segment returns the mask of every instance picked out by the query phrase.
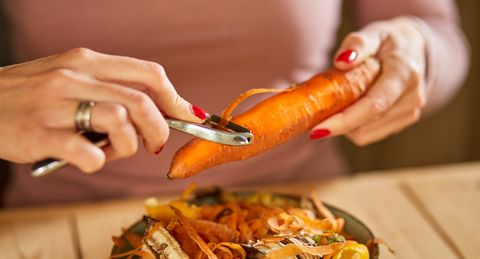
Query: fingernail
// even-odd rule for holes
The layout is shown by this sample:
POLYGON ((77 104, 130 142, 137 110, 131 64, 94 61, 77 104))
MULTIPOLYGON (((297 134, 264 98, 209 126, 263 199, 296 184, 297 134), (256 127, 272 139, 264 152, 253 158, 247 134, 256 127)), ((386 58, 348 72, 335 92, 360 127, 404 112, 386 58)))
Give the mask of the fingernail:
POLYGON ((356 58, 357 54, 355 51, 351 50, 346 50, 337 57, 336 61, 339 62, 343 62, 350 63, 356 58))
POLYGON ((313 131, 310 136, 310 139, 319 139, 329 135, 330 133, 330 131, 326 129, 319 129, 314 131, 313 131))
POLYGON ((164 146, 163 145, 160 149, 155 152, 156 156, 157 155, 163 150, 164 146))
POLYGON ((197 117, 203 120, 206 120, 204 119, 208 118, 208 113, 202 109, 196 106, 191 105, 190 107, 191 113, 195 115, 197 117))

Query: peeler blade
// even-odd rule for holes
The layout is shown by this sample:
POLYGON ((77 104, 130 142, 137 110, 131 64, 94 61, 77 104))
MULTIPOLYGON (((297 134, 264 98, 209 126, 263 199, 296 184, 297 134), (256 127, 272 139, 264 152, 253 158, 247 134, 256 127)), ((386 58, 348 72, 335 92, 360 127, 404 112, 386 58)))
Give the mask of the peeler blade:
POLYGON ((220 126, 221 118, 216 115, 211 115, 201 124, 197 124, 168 118, 167 122, 171 128, 175 129, 194 136, 203 139, 213 142, 226 145, 243 146, 253 144, 254 137, 250 130, 229 121, 225 126, 220 126))

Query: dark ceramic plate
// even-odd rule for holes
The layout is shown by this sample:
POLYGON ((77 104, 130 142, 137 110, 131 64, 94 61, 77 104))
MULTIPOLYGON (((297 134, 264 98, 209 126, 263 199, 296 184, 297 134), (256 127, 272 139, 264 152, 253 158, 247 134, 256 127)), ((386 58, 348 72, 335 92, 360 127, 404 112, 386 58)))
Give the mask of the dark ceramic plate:
MULTIPOLYGON (((350 235, 356 237, 356 241, 360 243, 366 244, 367 240, 371 240, 375 237, 369 228, 359 220, 353 216, 348 213, 333 206, 326 204, 324 205, 336 216, 341 217, 345 219, 345 232, 350 235)), ((146 225, 143 220, 139 220, 129 228, 129 231, 139 235, 143 235, 146 225)), ((301 198, 296 196, 280 194, 274 194, 274 197, 277 197, 283 200, 287 199, 294 203, 299 203, 301 198)), ((370 259, 379 259, 379 247, 377 243, 370 252, 370 259)), ((209 199, 202 199, 198 200, 188 201, 196 204, 209 203, 213 201, 209 199)), ((243 197, 247 197, 255 194, 251 192, 243 192, 241 193, 235 193, 235 194, 243 197)), ((114 246, 112 250, 112 255, 118 254, 122 252, 117 246, 114 246)), ((130 246, 126 242, 125 252, 135 248, 130 246)))

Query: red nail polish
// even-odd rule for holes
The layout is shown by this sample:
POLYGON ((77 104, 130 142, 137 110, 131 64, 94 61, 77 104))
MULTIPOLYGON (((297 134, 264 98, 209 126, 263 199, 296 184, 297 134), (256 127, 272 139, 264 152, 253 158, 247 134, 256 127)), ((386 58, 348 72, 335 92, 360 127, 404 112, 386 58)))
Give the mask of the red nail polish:
POLYGON ((160 149, 155 152, 156 156, 157 155, 163 150, 164 146, 163 145, 160 149))
POLYGON ((346 50, 337 57, 336 61, 339 62, 343 62, 350 63, 356 58, 357 54, 355 51, 351 50, 346 50))
POLYGON ((326 129, 319 129, 314 131, 313 131, 310 136, 310 139, 319 139, 329 135, 330 133, 330 131, 326 129))
POLYGON ((203 120, 205 120, 210 115, 207 112, 200 108, 196 106, 191 105, 190 107, 191 109, 192 114, 193 114, 197 117, 203 120))

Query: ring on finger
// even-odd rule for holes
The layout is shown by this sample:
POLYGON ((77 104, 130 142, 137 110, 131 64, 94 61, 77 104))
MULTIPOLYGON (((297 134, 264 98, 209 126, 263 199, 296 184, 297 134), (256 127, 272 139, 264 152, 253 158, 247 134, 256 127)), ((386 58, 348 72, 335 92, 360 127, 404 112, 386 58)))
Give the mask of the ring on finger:
POLYGON ((92 128, 91 127, 91 113, 92 109, 95 104, 96 103, 92 101, 89 101, 85 102, 81 102, 78 107, 78 109, 76 115, 76 120, 77 130, 80 131, 93 132, 92 128))

